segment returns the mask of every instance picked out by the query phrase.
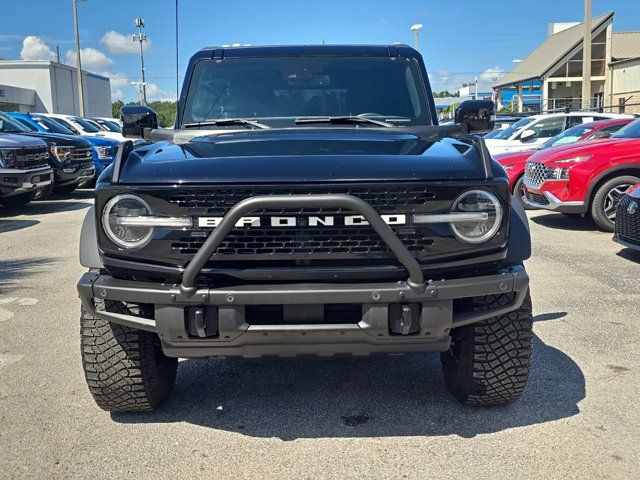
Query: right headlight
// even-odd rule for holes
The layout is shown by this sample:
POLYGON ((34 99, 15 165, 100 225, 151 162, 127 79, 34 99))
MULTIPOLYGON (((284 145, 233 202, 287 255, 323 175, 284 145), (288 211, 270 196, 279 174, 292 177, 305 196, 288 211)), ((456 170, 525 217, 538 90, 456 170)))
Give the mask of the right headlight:
POLYGON ((503 209, 498 199, 493 193, 483 190, 470 190, 459 196, 454 202, 450 213, 458 216, 460 220, 455 220, 450 223, 451 228, 455 236, 460 240, 467 243, 482 243, 492 238, 499 231, 503 216, 503 209), (461 214, 477 214, 465 216, 461 214))
POLYGON ((5 168, 14 168, 17 163, 18 149, 0 149, 0 167, 5 168))
POLYGON ((93 148, 96 154, 98 159, 103 160, 111 160, 113 157, 113 149, 112 147, 102 146, 94 146, 93 148))
POLYGON ((152 226, 138 225, 143 222, 135 221, 138 220, 153 217, 154 213, 150 206, 143 200, 135 195, 123 194, 112 198, 105 206, 102 215, 102 224, 105 232, 109 239, 122 248, 129 249, 141 248, 151 239, 154 230, 152 226))

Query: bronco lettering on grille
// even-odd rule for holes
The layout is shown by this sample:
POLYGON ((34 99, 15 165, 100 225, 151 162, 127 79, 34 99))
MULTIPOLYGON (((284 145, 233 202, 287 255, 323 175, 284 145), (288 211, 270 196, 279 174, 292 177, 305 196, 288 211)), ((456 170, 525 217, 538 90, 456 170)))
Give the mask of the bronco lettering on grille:
MULTIPOLYGON (((235 226, 240 228, 265 226, 276 227, 286 227, 307 226, 312 227, 333 226, 337 225, 344 226, 360 226, 369 224, 363 216, 359 215, 341 216, 317 216, 299 217, 295 216, 247 217, 243 217, 237 222, 235 226)), ((221 222, 224 217, 198 217, 198 226, 201 228, 216 228, 221 222)), ((402 214, 388 214, 380 216, 389 225, 406 225, 407 221, 406 215, 402 214)))

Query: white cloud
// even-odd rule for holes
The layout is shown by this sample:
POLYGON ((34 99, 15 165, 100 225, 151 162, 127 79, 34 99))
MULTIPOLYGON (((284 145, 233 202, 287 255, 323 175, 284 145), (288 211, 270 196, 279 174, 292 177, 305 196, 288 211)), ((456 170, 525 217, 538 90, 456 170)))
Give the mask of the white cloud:
MULTIPOLYGON (((134 42, 131 35, 126 35, 112 30, 105 33, 100 42, 107 48, 110 53, 117 54, 134 54, 139 53, 139 46, 138 42, 134 42)), ((149 40, 147 43, 143 43, 143 49, 146 51, 149 47, 151 42, 149 40)))
POLYGON ((159 88, 157 84, 153 83, 148 83, 146 88, 147 98, 150 101, 175 101, 176 99, 175 93, 167 92, 159 88))
POLYGON ((125 89, 129 90, 129 87, 131 87, 131 81, 126 74, 119 72, 113 73, 106 71, 102 71, 101 74, 105 76, 109 77, 110 81, 111 93, 112 99, 123 99, 125 95, 125 89))
MULTIPOLYGON (((115 63, 102 52, 94 48, 82 48, 80 51, 82 64, 83 68, 103 68, 111 66, 115 63)), ((76 53, 73 49, 66 52, 66 58, 68 63, 74 67, 76 64, 76 53)))
POLYGON ((45 43, 43 39, 37 36, 28 36, 23 39, 23 44, 20 55, 23 60, 56 60, 56 53, 45 43))
POLYGON ((503 69, 496 65, 495 67, 487 69, 481 73, 478 77, 479 84, 480 83, 493 85, 497 81, 503 77, 507 73, 503 69))

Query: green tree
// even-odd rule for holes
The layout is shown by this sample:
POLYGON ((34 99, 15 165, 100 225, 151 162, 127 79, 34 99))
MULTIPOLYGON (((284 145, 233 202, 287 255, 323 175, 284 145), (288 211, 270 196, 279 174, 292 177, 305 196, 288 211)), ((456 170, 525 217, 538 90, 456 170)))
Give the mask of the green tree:
POLYGON ((123 105, 124 107, 124 102, 120 100, 116 100, 116 101, 112 103, 112 117, 115 118, 120 118, 120 110, 123 105))

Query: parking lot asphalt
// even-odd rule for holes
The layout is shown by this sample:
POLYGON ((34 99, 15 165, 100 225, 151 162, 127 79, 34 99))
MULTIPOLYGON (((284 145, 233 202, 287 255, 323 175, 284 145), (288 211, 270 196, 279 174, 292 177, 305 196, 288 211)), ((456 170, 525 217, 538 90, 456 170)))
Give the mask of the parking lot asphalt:
POLYGON ((527 265, 532 281, 535 338, 533 370, 522 400, 508 407, 481 409, 460 406, 445 389, 437 355, 348 359, 215 360, 181 361, 176 388, 168 404, 158 412, 146 414, 108 414, 95 406, 84 383, 79 350, 79 303, 74 285, 83 271, 77 260, 81 221, 92 201, 92 191, 80 191, 68 197, 33 203, 20 209, 0 209, 0 478, 124 478, 328 478, 640 478, 640 342, 638 307, 640 300, 640 255, 611 242, 611 235, 596 231, 591 221, 547 212, 529 213, 535 253, 527 265))

